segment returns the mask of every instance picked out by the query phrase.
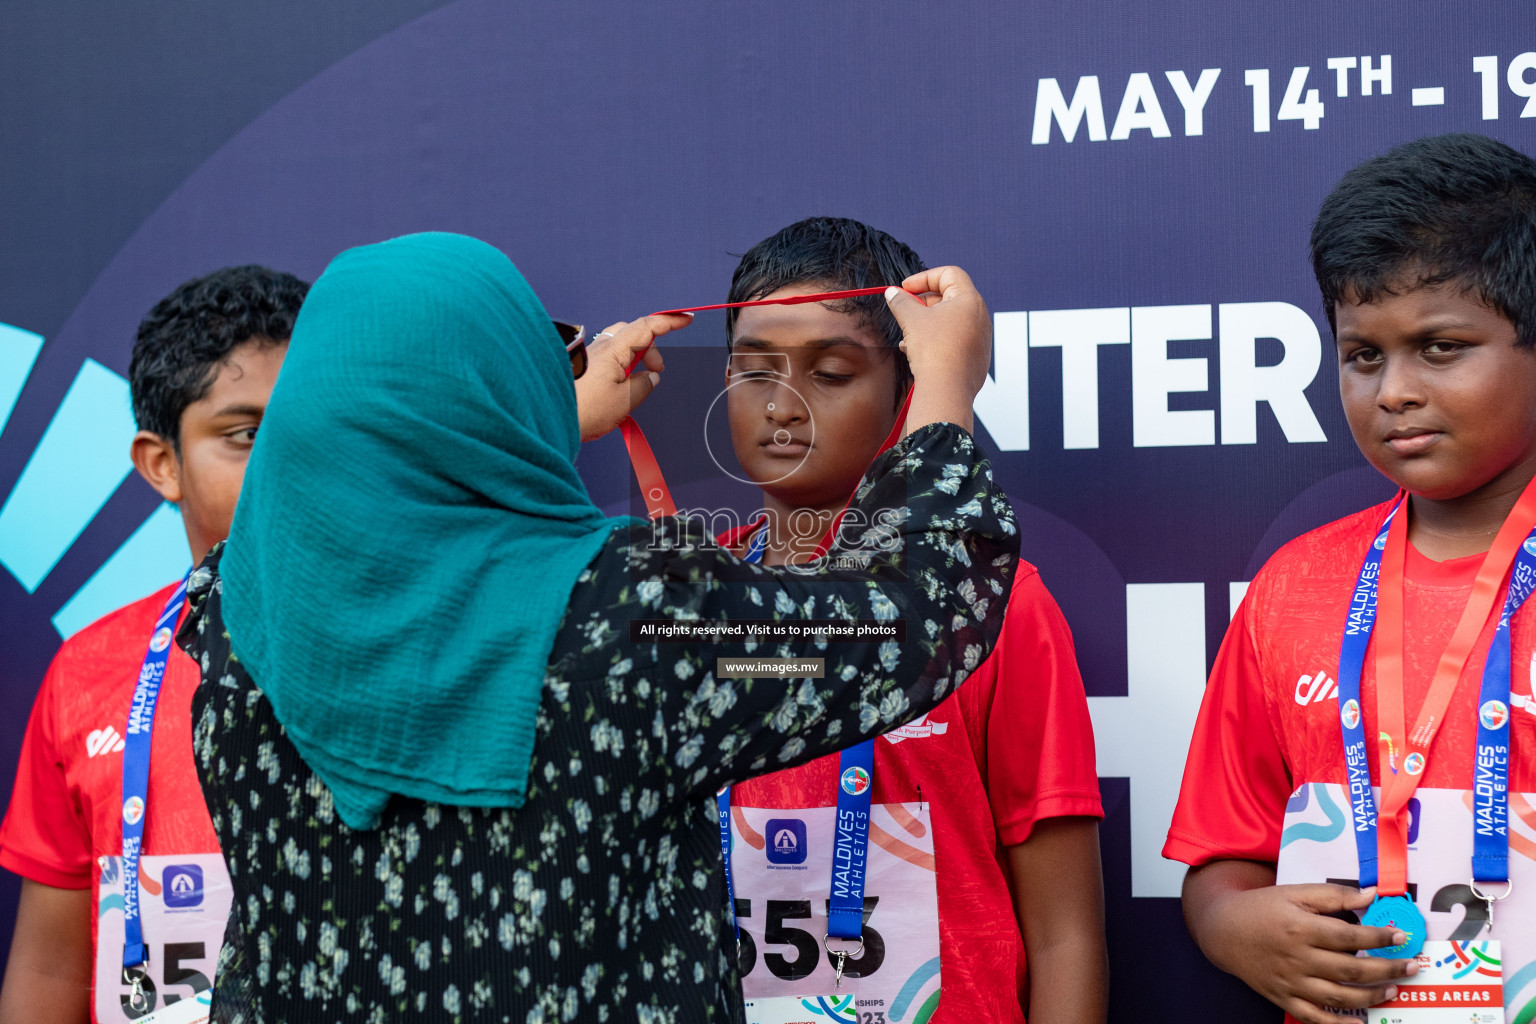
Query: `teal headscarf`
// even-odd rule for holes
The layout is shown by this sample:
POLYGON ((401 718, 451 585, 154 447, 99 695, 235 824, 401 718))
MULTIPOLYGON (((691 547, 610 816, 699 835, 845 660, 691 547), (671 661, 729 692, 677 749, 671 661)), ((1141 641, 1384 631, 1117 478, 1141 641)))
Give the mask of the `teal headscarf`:
POLYGON ((524 800, 545 665, 573 584, 617 523, 594 506, 572 463, 581 444, 569 360, 539 300, 508 258, 487 243, 453 234, 417 234, 346 251, 333 261, 308 294, 255 445, 222 566, 224 615, 234 647, 304 759, 332 790, 341 820, 354 827, 373 828, 392 794, 469 806, 518 807, 524 800))

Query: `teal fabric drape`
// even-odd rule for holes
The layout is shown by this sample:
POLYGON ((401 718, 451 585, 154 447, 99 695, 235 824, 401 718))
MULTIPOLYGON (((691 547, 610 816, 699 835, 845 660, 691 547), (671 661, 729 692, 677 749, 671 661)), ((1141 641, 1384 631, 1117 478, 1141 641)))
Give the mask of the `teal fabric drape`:
POLYGON ((580 440, 569 362, 540 302, 508 258, 486 242, 451 234, 416 234, 350 250, 336 257, 308 294, 255 446, 223 563, 226 617, 234 650, 263 689, 297 749, 332 790, 341 820, 356 828, 373 827, 392 794, 468 806, 520 806, 525 792, 546 662, 573 584, 618 523, 595 508, 573 466, 580 440))

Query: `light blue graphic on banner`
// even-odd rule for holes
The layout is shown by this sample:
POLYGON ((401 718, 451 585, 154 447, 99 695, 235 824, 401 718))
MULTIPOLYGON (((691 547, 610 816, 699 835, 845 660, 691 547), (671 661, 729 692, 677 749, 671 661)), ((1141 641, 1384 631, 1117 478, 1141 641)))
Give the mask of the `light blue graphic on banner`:
POLYGON ((189 556, 182 519, 176 507, 166 502, 160 506, 87 581, 51 619, 56 629, 65 640, 102 616, 147 594, 186 574, 189 556))
POLYGON ((40 335, 0 322, 0 433, 4 430, 6 424, 41 349, 44 340, 40 335))
POLYGON ((128 447, 135 432, 127 381, 93 360, 86 360, 0 512, 0 561, 29 593, 34 591, 132 470, 128 447))

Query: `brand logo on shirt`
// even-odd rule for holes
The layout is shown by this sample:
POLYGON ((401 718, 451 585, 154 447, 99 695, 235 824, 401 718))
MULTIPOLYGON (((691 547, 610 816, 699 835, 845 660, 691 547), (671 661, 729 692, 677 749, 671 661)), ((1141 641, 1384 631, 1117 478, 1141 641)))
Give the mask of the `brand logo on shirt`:
POLYGON ((1426 766, 1426 760, 1423 754, 1415 751, 1408 754, 1404 761, 1404 770, 1408 775, 1416 776, 1422 773, 1426 766))
POLYGON ((946 722, 930 722, 926 715, 914 721, 884 734, 886 740, 893 744, 899 743, 906 739, 912 739, 925 738, 931 735, 945 735, 950 724, 946 722))
POLYGON ((144 800, 137 796, 131 796, 123 803, 123 821, 130 825, 135 825, 142 819, 144 812, 144 800))
POLYGON ((1337 689, 1335 681, 1330 678, 1325 671, 1320 671, 1314 675, 1304 675, 1299 678, 1294 691, 1294 700, 1299 705, 1304 706, 1321 702, 1328 699, 1337 699, 1337 689))
POLYGON ((154 633, 150 642, 149 647, 152 652, 157 653, 165 651, 169 646, 173 637, 172 630, 168 627, 162 627, 154 633))
POLYGON ((1341 720, 1346 729, 1354 729, 1359 725, 1361 716, 1359 703, 1353 698, 1344 703, 1341 709, 1341 720))
POLYGON ((169 909, 182 909, 200 906, 203 901, 203 876, 201 866, 194 864, 169 865, 163 872, 162 879, 165 906, 169 909))
POLYGON ((1509 718, 1509 709, 1504 703, 1496 699, 1491 699, 1482 705, 1479 711, 1479 720, 1484 727, 1491 730, 1497 730, 1504 726, 1509 718))
POLYGON ((124 750, 125 743, 124 738, 111 726, 91 731, 86 738, 86 743, 88 759, 103 754, 119 753, 124 750))
POLYGON ((767 862, 772 865, 796 865, 804 863, 807 856, 806 826, 803 820, 792 818, 788 819, 768 819, 765 828, 767 862))
POLYGON ((843 771, 840 778, 840 786, 845 793, 856 796, 864 793, 871 785, 870 772, 859 766, 853 766, 843 771))

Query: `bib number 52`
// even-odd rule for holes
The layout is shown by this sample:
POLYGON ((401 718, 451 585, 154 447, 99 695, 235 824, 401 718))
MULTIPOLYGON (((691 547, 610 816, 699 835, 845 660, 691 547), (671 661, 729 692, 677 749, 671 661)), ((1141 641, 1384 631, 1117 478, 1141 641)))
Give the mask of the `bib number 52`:
MULTIPOLYGON (((792 956, 777 952, 763 952, 763 965, 775 977, 784 981, 797 981, 811 976, 817 968, 819 958, 825 956, 828 965, 834 965, 834 958, 823 950, 822 936, 807 929, 793 926, 791 922, 812 920, 810 900, 769 900, 762 901, 765 917, 763 940, 765 946, 788 946, 794 951, 792 956)), ((881 898, 866 895, 863 907, 862 954, 846 960, 843 973, 846 977, 861 978, 874 974, 884 962, 886 949, 883 937, 868 924, 881 898)), ((757 964, 758 952, 751 934, 744 930, 740 934, 740 971, 743 976, 750 975, 757 964)), ((752 918, 752 901, 738 898, 734 903, 737 919, 752 918)))

